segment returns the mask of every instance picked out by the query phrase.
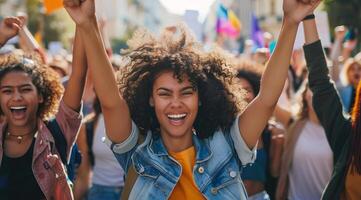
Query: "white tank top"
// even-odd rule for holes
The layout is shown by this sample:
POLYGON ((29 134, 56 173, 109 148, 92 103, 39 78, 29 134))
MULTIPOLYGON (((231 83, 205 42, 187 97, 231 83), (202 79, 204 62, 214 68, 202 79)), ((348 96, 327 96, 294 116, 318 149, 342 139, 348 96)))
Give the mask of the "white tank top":
POLYGON ((320 200, 323 191, 330 179, 333 169, 333 154, 326 137, 323 127, 308 120, 296 143, 291 167, 289 173, 289 187, 288 200, 320 200))
POLYGON ((99 115, 97 126, 94 131, 93 145, 92 147, 94 155, 94 159, 95 163, 93 170, 93 174, 92 183, 107 186, 124 186, 124 172, 122 168, 116 159, 114 155, 108 146, 102 142, 102 138, 105 137, 105 131, 104 118, 102 114, 99 115))

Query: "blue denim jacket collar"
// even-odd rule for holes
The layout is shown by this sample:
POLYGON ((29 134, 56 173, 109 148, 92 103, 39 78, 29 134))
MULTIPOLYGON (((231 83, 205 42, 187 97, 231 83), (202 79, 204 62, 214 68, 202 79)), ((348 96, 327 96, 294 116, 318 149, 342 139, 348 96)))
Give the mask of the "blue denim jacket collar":
MULTIPOLYGON (((196 150, 196 163, 201 163, 206 161, 210 159, 212 155, 212 151, 210 149, 209 144, 205 142, 206 141, 199 139, 194 133, 192 137, 193 141, 193 144, 196 150)), ((155 134, 152 136, 152 140, 150 140, 149 150, 155 155, 160 156, 169 156, 169 155, 165 146, 159 134, 155 134)))

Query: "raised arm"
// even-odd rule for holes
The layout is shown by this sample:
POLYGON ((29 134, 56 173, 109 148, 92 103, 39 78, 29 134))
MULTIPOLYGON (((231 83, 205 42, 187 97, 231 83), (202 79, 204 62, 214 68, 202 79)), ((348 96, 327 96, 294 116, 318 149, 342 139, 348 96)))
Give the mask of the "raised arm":
POLYGON ((0 23, 0 48, 11 38, 18 34, 18 33, 22 26, 22 23, 20 19, 16 17, 5 17, 0 23))
POLYGON ((95 11, 94 0, 86 0, 82 2, 74 0, 64 0, 65 7, 72 18, 78 26, 83 40, 88 42, 84 43, 86 54, 90 69, 90 73, 92 74, 95 90, 100 101, 105 120, 106 131, 107 135, 112 142, 119 143, 125 141, 131 133, 131 121, 129 109, 125 101, 120 95, 113 70, 106 53, 101 37, 95 15, 95 11))
POLYGON ((298 0, 284 0, 283 4, 284 16, 281 30, 276 48, 267 65, 261 80, 260 93, 247 107, 239 119, 239 125, 241 134, 247 145, 251 148, 255 146, 257 141, 266 125, 277 103, 279 97, 281 93, 287 77, 287 74, 298 26, 302 19, 314 10, 320 2, 322 0, 316 0, 305 3, 298 0))
POLYGON ((87 64, 84 46, 84 44, 80 35, 79 29, 77 26, 76 31, 74 45, 73 49, 73 53, 72 72, 69 79, 63 98, 64 103, 69 107, 74 110, 76 111, 80 111, 81 100, 83 95, 83 93, 86 77, 87 68, 87 64))
POLYGON ((21 49, 27 52, 31 52, 31 53, 35 51, 37 53, 38 53, 44 63, 46 63, 46 54, 44 50, 38 43, 25 24, 20 30, 19 33, 19 44, 21 49))
POLYGON ((329 143, 336 157, 337 157, 340 152, 339 151, 347 138, 345 134, 350 133, 351 123, 343 114, 343 108, 340 100, 334 85, 330 79, 325 57, 317 31, 316 23, 314 19, 304 21, 305 40, 306 44, 304 48, 307 65, 309 72, 309 84, 313 94, 313 106, 322 126, 325 130, 329 143))
POLYGON ((78 146, 80 152, 82 152, 82 160, 80 165, 77 171, 77 177, 75 181, 73 191, 74 189, 74 198, 75 200, 79 200, 84 199, 89 188, 90 182, 91 167, 90 160, 88 152, 89 152, 89 148, 87 142, 86 126, 84 122, 80 129, 78 137, 76 142, 78 146))

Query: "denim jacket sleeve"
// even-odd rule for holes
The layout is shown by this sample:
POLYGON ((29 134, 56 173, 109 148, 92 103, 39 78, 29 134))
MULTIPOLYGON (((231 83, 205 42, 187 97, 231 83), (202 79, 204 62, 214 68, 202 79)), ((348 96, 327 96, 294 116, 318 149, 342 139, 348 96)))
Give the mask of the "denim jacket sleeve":
POLYGON ((309 84, 310 88, 313 93, 313 107, 324 129, 331 148, 336 158, 338 157, 347 138, 347 135, 351 133, 351 127, 349 115, 343 112, 343 107, 334 84, 330 79, 325 57, 320 40, 313 43, 305 46, 304 49, 306 61, 309 72, 309 84))
POLYGON ((118 161, 124 170, 125 174, 128 170, 129 165, 130 167, 131 157, 135 150, 137 146, 137 142, 139 137, 139 130, 135 123, 132 120, 132 128, 131 133, 127 139, 123 142, 118 144, 114 143, 106 136, 105 137, 103 142, 111 149, 115 156, 118 161))
POLYGON ((251 148, 250 150, 242 137, 240 133, 239 124, 238 122, 239 120, 240 115, 238 115, 233 123, 233 124, 230 129, 230 135, 236 152, 242 164, 242 165, 246 165, 250 163, 254 163, 255 159, 256 159, 257 145, 251 150, 251 148))

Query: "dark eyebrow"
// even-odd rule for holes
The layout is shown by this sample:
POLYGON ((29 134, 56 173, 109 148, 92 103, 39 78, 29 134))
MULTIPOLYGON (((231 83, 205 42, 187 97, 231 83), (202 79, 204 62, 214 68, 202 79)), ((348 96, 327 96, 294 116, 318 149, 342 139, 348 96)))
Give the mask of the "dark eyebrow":
POLYGON ((32 85, 30 84, 24 84, 17 87, 23 88, 21 87, 32 87, 32 85))

